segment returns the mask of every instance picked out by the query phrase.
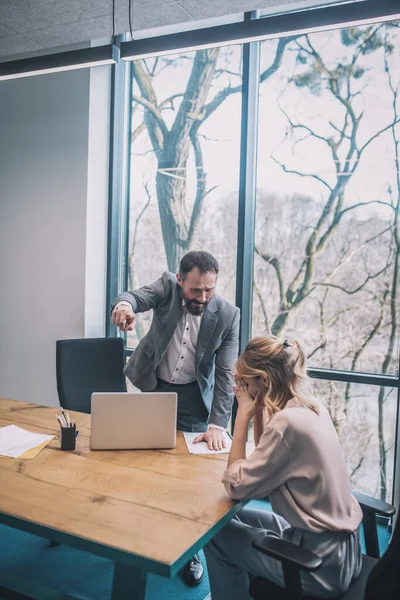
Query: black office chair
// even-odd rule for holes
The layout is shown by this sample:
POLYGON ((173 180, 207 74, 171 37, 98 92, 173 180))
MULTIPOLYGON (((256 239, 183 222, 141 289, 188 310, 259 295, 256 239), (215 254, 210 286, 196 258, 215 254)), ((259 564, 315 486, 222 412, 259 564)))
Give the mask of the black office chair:
MULTIPOLYGON (((366 553, 363 557, 361 573, 345 593, 338 597, 342 600, 397 600, 400 596, 400 565, 399 561, 400 541, 400 519, 398 519, 389 546, 384 555, 380 559, 377 530, 376 515, 391 517, 395 512, 395 508, 387 503, 362 494, 354 493, 363 511, 363 523, 366 553)), ((260 543, 252 543, 258 551, 281 561, 284 575, 285 589, 262 577, 255 577, 250 584, 250 595, 253 600, 311 600, 311 598, 302 594, 300 570, 311 572, 316 571, 322 566, 322 559, 315 554, 278 538, 267 537, 260 543)))
POLYGON ((56 345, 56 367, 57 387, 60 404, 65 409, 87 413, 91 413, 91 393, 96 392, 126 392, 126 382, 123 370, 125 364, 124 343, 122 338, 86 338, 80 339, 57 340, 56 345))

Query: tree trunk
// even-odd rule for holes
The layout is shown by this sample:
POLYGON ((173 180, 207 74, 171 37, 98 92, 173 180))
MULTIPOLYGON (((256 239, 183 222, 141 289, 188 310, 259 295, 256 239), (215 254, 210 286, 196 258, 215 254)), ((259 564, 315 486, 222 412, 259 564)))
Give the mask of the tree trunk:
MULTIPOLYGON (((176 273, 181 257, 187 251, 186 243, 188 231, 186 212, 186 181, 165 175, 158 169, 156 181, 157 197, 164 244, 167 258, 168 270, 176 273)), ((180 177, 186 174, 184 170, 176 172, 180 177)))
MULTIPOLYGON (((198 129, 198 125, 204 117, 203 110, 207 100, 214 75, 219 49, 197 51, 188 84, 174 123, 170 131, 166 134, 163 147, 158 156, 158 166, 156 182, 157 196, 164 243, 167 257, 168 269, 173 272, 177 270, 181 256, 188 250, 193 232, 190 227, 192 213, 187 204, 186 172, 190 150, 192 146, 191 133, 192 128, 198 129)), ((201 182, 203 193, 201 198, 195 200, 201 202, 204 197, 204 174, 202 166, 197 166, 197 180, 201 182)))

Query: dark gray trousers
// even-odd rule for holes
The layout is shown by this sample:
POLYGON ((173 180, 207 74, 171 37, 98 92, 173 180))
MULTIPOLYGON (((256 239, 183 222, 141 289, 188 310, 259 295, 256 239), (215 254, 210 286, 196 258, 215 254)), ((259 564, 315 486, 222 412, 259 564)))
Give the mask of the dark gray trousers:
POLYGON ((283 587, 283 575, 281 563, 275 559, 265 555, 253 548, 253 541, 262 541, 265 536, 279 537, 313 552, 323 558, 323 567, 314 573, 301 573, 303 591, 308 596, 322 598, 335 598, 343 594, 353 580, 359 575, 361 568, 361 549, 359 529, 352 533, 328 531, 324 533, 315 533, 297 528, 292 528, 286 520, 274 513, 245 507, 204 547, 207 563, 212 600, 250 600, 249 590, 250 580, 253 576, 262 576, 283 587))
POLYGON ((152 392, 173 392, 177 393, 178 399, 177 422, 177 429, 190 432, 203 432, 207 430, 208 426, 208 420, 209 414, 204 404, 200 390, 197 381, 186 384, 174 384, 158 379, 157 385, 152 392))
POLYGON ((177 429, 182 431, 195 432, 205 432, 208 428, 208 412, 204 404, 200 390, 197 381, 187 384, 174 384, 166 382, 157 378, 157 384, 153 392, 176 392, 178 397, 177 422, 177 429))

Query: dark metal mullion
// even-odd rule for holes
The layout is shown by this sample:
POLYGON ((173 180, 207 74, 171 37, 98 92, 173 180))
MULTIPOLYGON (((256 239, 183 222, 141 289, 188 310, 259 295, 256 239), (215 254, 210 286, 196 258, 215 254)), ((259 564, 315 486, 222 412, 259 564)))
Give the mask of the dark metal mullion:
POLYGON ((247 19, 243 21, 205 28, 127 42, 121 47, 121 56, 126 60, 158 54, 168 54, 182 48, 187 51, 199 47, 224 45, 232 43, 240 43, 247 40, 265 37, 277 38, 283 36, 305 31, 340 26, 346 27, 354 22, 360 22, 374 20, 378 21, 386 17, 396 19, 400 10, 397 0, 365 0, 361 2, 352 2, 316 7, 267 16, 260 19, 247 19))
POLYGON ((126 104, 126 96, 129 88, 126 84, 126 70, 131 71, 131 67, 121 61, 116 65, 112 67, 111 96, 110 127, 109 192, 107 253, 107 268, 106 311, 106 335, 112 337, 117 336, 117 329, 111 322, 110 308, 113 300, 122 290, 126 288, 128 247, 128 193, 129 171, 126 162, 128 160, 127 141, 130 129, 127 125, 127 121, 130 121, 130 109, 128 120, 126 117, 128 108, 126 104))
POLYGON ((378 386, 395 387, 399 387, 399 381, 398 377, 369 373, 356 372, 340 370, 334 370, 319 368, 308 368, 308 373, 312 378, 324 380, 339 381, 360 384, 366 384, 378 386))
MULTIPOLYGON (((132 62, 130 62, 125 75, 125 110, 127 111, 125 117, 125 130, 127 133, 124 143, 124 159, 123 166, 125 170, 125 200, 126 198, 125 218, 123 225, 125 230, 124 233, 125 248, 124 257, 125 258, 122 291, 128 290, 129 262, 129 241, 130 219, 130 192, 131 170, 130 158, 131 156, 131 143, 132 113, 133 75, 132 62)), ((125 343, 126 339, 127 334, 125 334, 125 343)))
MULTIPOLYGON (((237 259, 236 278, 236 304, 241 311, 239 347, 241 353, 251 336, 254 252, 255 220, 257 173, 258 100, 259 96, 260 52, 260 43, 243 44, 242 67, 242 102, 241 125, 240 166, 238 213, 237 259)), ((233 431, 237 410, 237 402, 235 398, 232 414, 232 429, 233 431)), ((245 13, 245 20, 258 19, 258 12, 245 13)))
POLYGON ((118 127, 116 120, 117 104, 116 83, 119 64, 111 68, 111 91, 109 157, 109 188, 108 211, 107 252, 107 275, 106 298, 106 315, 105 313, 106 336, 115 336, 116 332, 116 328, 111 324, 110 311, 111 300, 118 286, 118 264, 119 260, 117 238, 118 240, 119 207, 116 201, 116 189, 118 185, 118 178, 115 169, 117 143, 116 134, 118 127))
MULTIPOLYGON (((313 369, 309 368, 307 372, 310 377, 317 380, 340 381, 346 383, 353 383, 378 386, 393 387, 399 389, 398 405, 400 405, 400 383, 398 378, 373 374, 345 371, 336 371, 324 369, 313 369)), ((133 353, 132 349, 126 349, 125 352, 127 358, 133 353)), ((400 469, 399 471, 399 478, 400 476, 400 469)))
MULTIPOLYGON (((242 111, 241 124, 240 169, 238 212, 238 222, 236 288, 236 305, 241 309, 240 336, 240 351, 243 351, 251 335, 252 319, 252 299, 254 252, 255 218, 256 196, 257 161, 258 107, 260 63, 260 42, 243 45, 242 111)), ((247 19, 254 18, 253 14, 246 14, 247 19)))

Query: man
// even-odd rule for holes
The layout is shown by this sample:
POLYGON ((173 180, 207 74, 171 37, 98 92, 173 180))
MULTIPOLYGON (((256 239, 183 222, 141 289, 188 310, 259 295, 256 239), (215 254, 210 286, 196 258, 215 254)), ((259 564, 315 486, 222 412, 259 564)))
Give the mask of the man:
MULTIPOLYGON (((218 261, 210 254, 202 251, 192 251, 183 256, 177 275, 166 272, 155 282, 132 292, 126 292, 117 297, 112 307, 112 321, 123 331, 131 331, 134 327, 136 318, 135 314, 153 309, 153 319, 149 332, 140 342, 123 371, 131 382, 142 391, 176 392, 178 396, 177 429, 202 432, 194 442, 205 441, 210 449, 219 450, 226 446, 224 432, 231 414, 233 399, 233 366, 238 354, 239 320, 239 309, 214 293, 219 271, 218 261)), ((182 574, 183 580, 190 586, 199 584, 203 577, 203 569, 198 557, 194 556, 184 568, 182 574)))

